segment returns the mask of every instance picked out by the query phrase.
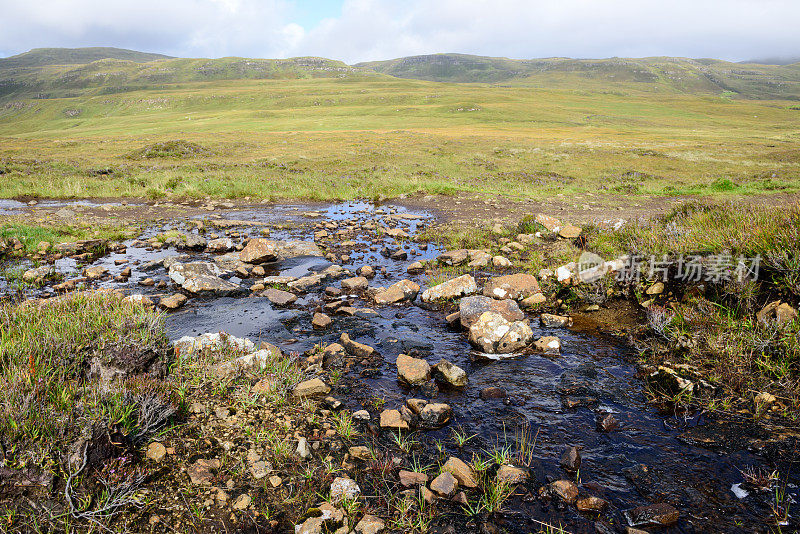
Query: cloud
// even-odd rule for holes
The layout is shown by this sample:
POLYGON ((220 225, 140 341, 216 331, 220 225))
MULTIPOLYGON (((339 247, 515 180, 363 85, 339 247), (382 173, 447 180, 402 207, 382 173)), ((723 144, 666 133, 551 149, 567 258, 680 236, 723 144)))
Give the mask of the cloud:
POLYGON ((401 3, 388 0, 346 0, 340 18, 313 29, 299 48, 306 50, 320 47, 327 43, 334 43, 339 57, 347 61, 390 58, 413 54, 444 52, 459 52, 525 58, 557 56, 588 57, 671 55, 744 59, 761 55, 800 55, 800 34, 795 26, 800 17, 800 3, 792 0, 672 0, 668 2, 648 0, 561 0, 557 1, 505 0, 440 0, 436 2, 409 0, 401 3))
POLYGON ((117 46, 191 57, 220 57, 230 55, 257 57, 285 57, 297 55, 316 55, 352 62, 438 52, 457 52, 524 58, 556 56, 587 57, 667 55, 739 60, 765 56, 800 56, 800 35, 795 26, 800 17, 800 3, 795 0, 587 0, 403 0, 344 0, 339 17, 323 19, 312 27, 303 27, 292 19, 297 5, 289 0, 106 0, 100 8, 95 0, 0 0, 0 52, 15 53, 40 46, 117 46))

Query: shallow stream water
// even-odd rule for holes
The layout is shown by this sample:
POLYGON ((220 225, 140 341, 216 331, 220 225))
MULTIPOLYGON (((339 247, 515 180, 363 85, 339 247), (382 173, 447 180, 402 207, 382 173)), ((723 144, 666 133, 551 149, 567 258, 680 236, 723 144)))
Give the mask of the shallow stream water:
MULTIPOLYGON (((466 370, 470 383, 463 391, 441 390, 436 400, 453 406, 455 417, 444 429, 426 433, 421 442, 440 440, 465 459, 514 441, 515 430, 526 424, 537 436, 531 467, 538 483, 570 477, 612 504, 603 517, 611 532, 624 532, 624 510, 653 502, 669 502, 681 511, 681 520, 665 532, 771 532, 769 503, 774 495, 747 489, 741 471, 749 468, 773 470, 761 457, 744 450, 721 453, 689 444, 678 438, 690 427, 707 424, 705 416, 678 417, 661 415, 647 401, 633 361, 635 354, 621 339, 599 334, 590 316, 576 319, 574 328, 542 329, 534 316, 529 316, 535 335, 557 335, 563 344, 560 356, 525 355, 494 361, 482 360, 467 341, 464 333, 448 328, 443 311, 411 305, 381 307, 352 294, 355 307, 372 307, 378 315, 370 317, 335 317, 332 327, 322 331, 311 329, 312 310, 323 302, 324 283, 287 308, 274 307, 267 298, 249 296, 191 300, 184 308, 166 317, 171 338, 218 331, 273 343, 286 352, 301 353, 322 342, 335 342, 344 331, 355 340, 375 347, 386 362, 376 373, 356 378, 352 396, 339 396, 350 409, 359 409, 367 393, 384 398, 387 408, 399 407, 407 398, 425 396, 397 384, 395 361, 398 354, 411 352, 433 364, 444 358, 466 370), (568 474, 559 467, 559 458, 568 445, 580 446, 583 462, 578 474, 568 474), (620 429, 610 432, 597 431, 596 416, 610 411, 620 421, 620 429), (450 430, 459 427, 473 437, 462 451, 455 451, 450 430), (507 399, 480 400, 479 392, 490 385, 505 389, 507 399)), ((405 213, 413 218, 395 218, 411 236, 432 216, 426 213, 408 213, 404 208, 358 202, 323 206, 286 205, 227 211, 224 218, 270 223, 272 239, 313 239, 314 223, 322 221, 364 221, 405 213), (317 218, 304 217, 302 213, 314 210, 322 215, 317 218)), ((563 526, 570 532, 603 532, 593 516, 579 514, 574 507, 518 495, 511 500, 504 527, 514 532, 537 532, 540 521, 563 526)), ((432 244, 424 250, 410 240, 402 246, 410 253, 407 262, 384 258, 379 249, 393 242, 392 238, 376 244, 373 234, 344 238, 356 241, 343 267, 353 270, 367 264, 384 271, 369 284, 387 286, 404 278, 414 279, 425 289, 425 275, 410 276, 405 272, 409 262, 434 258, 443 252, 432 244)), ((118 258, 141 264, 178 253, 173 250, 149 250, 129 242, 125 253, 112 253, 95 262, 108 267, 113 277, 127 265, 114 265, 118 258)), ((331 264, 320 257, 301 257, 269 266, 266 275, 301 276, 331 264)), ((139 286, 138 282, 145 277, 168 281, 164 268, 142 273, 134 267, 133 276, 125 284, 109 281, 98 284, 132 293, 157 293, 164 291, 139 286)), ((796 471, 781 472, 789 498, 800 506, 796 471)), ((69 259, 57 261, 57 269, 69 278, 84 268, 69 259)), ((238 227, 241 238, 258 235, 260 227, 238 227)), ((179 226, 171 223, 149 229, 142 238, 179 226)), ((197 259, 213 259, 211 254, 180 251, 197 259)), ((783 532, 796 530, 797 520, 792 517, 783 532)), ((254 281, 233 279, 247 288, 254 281)))

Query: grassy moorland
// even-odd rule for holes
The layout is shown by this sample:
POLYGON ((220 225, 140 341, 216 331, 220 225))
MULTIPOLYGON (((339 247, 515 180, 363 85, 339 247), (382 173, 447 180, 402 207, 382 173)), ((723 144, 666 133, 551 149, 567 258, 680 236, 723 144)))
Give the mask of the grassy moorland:
MULTIPOLYGON (((45 66, 0 70, 5 89, 0 104, 0 196, 229 197, 340 199, 387 196, 416 192, 447 194, 476 192, 522 198, 584 191, 622 199, 638 195, 701 195, 730 196, 796 191, 800 182, 800 107, 795 100, 780 100, 781 91, 765 91, 773 77, 764 74, 759 91, 722 91, 715 85, 696 90, 658 78, 617 80, 611 67, 602 75, 576 77, 562 71, 509 81, 506 85, 445 83, 397 78, 327 60, 307 59, 272 61, 229 58, 221 60, 164 60, 147 63, 106 60, 75 66, 45 66)), ((785 98, 796 98, 795 84, 785 80, 785 98)))

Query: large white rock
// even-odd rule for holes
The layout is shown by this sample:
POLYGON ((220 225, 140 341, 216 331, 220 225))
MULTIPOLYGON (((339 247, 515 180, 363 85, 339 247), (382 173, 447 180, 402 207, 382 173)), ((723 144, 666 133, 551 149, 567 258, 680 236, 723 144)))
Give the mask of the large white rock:
POLYGON ((483 313, 475 323, 470 327, 469 342, 484 352, 490 354, 508 354, 519 350, 527 346, 533 340, 533 333, 527 321, 510 322, 497 312, 488 311, 483 313))
POLYGON ((429 288, 422 293, 421 300, 424 302, 428 302, 443 299, 451 299, 476 293, 478 289, 475 279, 470 274, 466 274, 429 288))

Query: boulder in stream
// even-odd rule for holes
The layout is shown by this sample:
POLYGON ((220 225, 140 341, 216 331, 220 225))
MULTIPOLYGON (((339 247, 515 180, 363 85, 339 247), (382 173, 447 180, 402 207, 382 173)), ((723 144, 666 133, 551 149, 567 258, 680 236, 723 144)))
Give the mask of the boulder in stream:
POLYGON ((491 311, 483 313, 475 323, 470 327, 469 336, 469 342, 487 354, 508 354, 523 349, 532 341, 533 333, 530 327, 526 321, 509 322, 501 314, 491 311))

